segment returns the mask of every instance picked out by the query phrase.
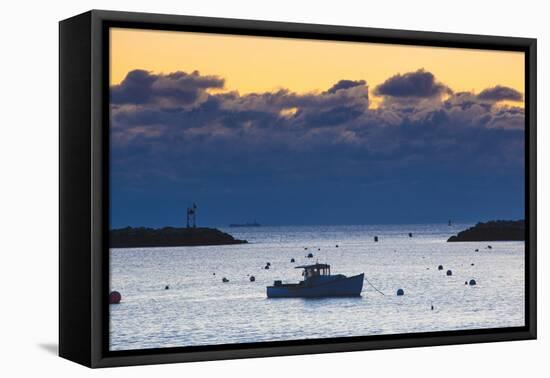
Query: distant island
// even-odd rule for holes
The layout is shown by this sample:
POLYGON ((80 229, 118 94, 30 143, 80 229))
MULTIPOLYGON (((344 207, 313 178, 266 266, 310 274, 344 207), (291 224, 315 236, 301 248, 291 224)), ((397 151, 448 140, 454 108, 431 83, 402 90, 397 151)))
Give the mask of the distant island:
POLYGON ((158 229, 141 227, 136 228, 130 227, 110 230, 110 248, 117 248, 161 247, 194 246, 223 245, 242 244, 248 241, 236 239, 229 234, 213 228, 195 227, 182 228, 166 227, 158 229))
POLYGON ((255 221, 251 223, 241 223, 243 224, 238 223, 234 223, 229 225, 229 227, 261 227, 261 223, 260 225, 259 223, 255 221))
POLYGON ((451 237, 446 241, 450 242, 488 241, 521 241, 525 240, 525 220, 512 221, 498 220, 482 223, 478 223, 474 226, 466 230, 460 232, 456 235, 451 237))

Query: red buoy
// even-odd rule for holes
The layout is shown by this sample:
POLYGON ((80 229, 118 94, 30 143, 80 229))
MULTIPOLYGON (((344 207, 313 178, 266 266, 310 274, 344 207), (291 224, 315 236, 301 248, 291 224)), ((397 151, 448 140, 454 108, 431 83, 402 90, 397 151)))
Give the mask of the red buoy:
POLYGON ((109 304, 119 304, 121 300, 121 294, 117 291, 112 291, 109 295, 109 304))

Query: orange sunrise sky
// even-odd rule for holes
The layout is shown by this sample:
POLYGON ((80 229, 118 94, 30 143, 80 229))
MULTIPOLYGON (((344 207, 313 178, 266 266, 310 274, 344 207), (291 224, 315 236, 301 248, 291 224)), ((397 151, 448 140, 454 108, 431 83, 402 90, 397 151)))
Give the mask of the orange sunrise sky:
MULTIPOLYGON (((524 94, 524 53, 515 52, 366 43, 326 41, 181 32, 113 28, 111 32, 111 62, 110 79, 111 85, 120 83, 130 70, 142 69, 157 73, 168 73, 176 71, 191 72, 197 70, 203 75, 218 75, 226 80, 225 91, 237 91, 241 94, 272 91, 285 88, 298 93, 323 91, 342 79, 365 80, 371 90, 395 74, 412 72, 422 68, 434 74, 436 79, 456 92, 467 91, 478 93, 484 89, 498 85, 510 87, 524 94)), ((523 102, 513 102, 514 106, 523 106, 523 102)), ((375 95, 371 93, 371 98, 377 103, 375 95)))

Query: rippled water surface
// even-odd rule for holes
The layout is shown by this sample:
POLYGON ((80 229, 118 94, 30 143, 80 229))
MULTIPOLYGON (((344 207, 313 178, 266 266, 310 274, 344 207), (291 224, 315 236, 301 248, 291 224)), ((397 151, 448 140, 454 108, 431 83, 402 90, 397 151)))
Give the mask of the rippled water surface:
POLYGON ((126 249, 110 250, 111 289, 120 291, 123 298, 120 305, 110 305, 110 345, 112 350, 119 350, 335 337, 520 326, 524 326, 524 242, 446 243, 447 237, 471 225, 444 225, 365 226, 297 226, 224 229, 237 238, 247 239, 251 244, 226 246, 126 249), (297 264, 317 262, 330 263, 333 273, 352 275, 364 272, 368 280, 385 295, 378 293, 366 281, 360 298, 294 299, 266 299, 266 286, 278 279, 294 283, 301 279, 301 271, 293 268, 297 264), (464 285, 471 279, 477 280, 477 286, 464 285), (406 294, 400 297, 394 295, 400 287, 406 294), (255 275, 256 281, 250 283, 248 275, 255 275), (305 257, 308 252, 314 253, 313 260, 305 257), (381 239, 377 244, 372 240, 376 234, 381 239), (265 270, 266 261, 271 263, 271 269, 265 270), (445 276, 448 269, 452 270, 453 276, 445 276), (222 284, 223 276, 230 280, 222 284), (443 271, 436 269, 441 263, 443 271))

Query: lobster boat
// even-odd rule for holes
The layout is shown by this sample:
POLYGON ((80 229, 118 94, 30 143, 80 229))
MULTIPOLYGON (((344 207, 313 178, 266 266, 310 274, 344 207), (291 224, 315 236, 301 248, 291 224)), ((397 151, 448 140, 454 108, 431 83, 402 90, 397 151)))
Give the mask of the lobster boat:
POLYGON ((295 266, 296 269, 303 269, 304 280, 298 283, 286 284, 279 280, 275 281, 273 285, 267 287, 267 298, 297 298, 346 297, 360 296, 362 290, 364 278, 364 273, 348 277, 342 274, 331 275, 330 265, 317 263, 312 265, 295 266))

